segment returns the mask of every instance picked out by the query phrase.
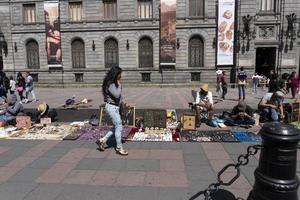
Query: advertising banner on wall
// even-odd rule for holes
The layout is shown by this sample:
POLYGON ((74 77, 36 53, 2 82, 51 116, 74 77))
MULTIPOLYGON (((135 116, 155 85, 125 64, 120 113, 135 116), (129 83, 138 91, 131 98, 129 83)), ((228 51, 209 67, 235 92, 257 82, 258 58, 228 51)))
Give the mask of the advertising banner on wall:
POLYGON ((48 62, 49 65, 57 65, 61 64, 62 60, 61 41, 60 21, 59 14, 60 14, 59 9, 59 2, 51 1, 45 1, 44 4, 45 25, 46 33, 46 46, 48 62))
POLYGON ((218 26, 217 31, 218 35, 217 46, 217 65, 233 65, 234 63, 234 41, 235 19, 235 0, 219 0, 218 9, 218 26))
POLYGON ((161 0, 160 29, 160 65, 162 66, 167 65, 165 66, 175 65, 176 63, 176 0, 161 0))

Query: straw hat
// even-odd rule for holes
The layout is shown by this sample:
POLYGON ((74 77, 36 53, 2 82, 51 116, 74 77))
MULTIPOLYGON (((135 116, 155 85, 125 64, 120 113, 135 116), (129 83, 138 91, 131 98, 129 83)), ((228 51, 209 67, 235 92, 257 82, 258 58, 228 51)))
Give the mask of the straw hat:
POLYGON ((208 92, 209 87, 208 84, 203 84, 201 88, 199 88, 206 92, 208 92))
POLYGON ((43 103, 39 104, 37 110, 38 108, 38 110, 41 114, 41 115, 45 114, 45 113, 47 110, 47 105, 44 101, 43 103))

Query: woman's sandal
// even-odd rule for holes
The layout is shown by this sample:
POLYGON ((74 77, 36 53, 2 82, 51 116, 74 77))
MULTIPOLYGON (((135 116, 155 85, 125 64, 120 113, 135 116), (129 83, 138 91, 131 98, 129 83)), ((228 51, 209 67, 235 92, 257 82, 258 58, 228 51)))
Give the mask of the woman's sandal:
POLYGON ((124 156, 127 156, 128 154, 128 152, 122 148, 116 148, 115 150, 117 154, 124 156))
POLYGON ((100 151, 104 151, 105 149, 105 142, 101 140, 98 140, 95 142, 98 146, 100 151))

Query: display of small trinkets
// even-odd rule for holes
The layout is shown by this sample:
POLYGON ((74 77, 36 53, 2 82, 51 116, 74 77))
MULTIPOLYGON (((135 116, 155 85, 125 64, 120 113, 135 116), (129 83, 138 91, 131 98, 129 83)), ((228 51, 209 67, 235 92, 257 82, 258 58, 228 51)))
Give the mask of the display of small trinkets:
POLYGON ((135 141, 173 141, 172 137, 172 133, 169 129, 163 128, 145 128, 145 130, 143 133, 142 129, 138 129, 140 130, 136 132, 132 140, 135 141))

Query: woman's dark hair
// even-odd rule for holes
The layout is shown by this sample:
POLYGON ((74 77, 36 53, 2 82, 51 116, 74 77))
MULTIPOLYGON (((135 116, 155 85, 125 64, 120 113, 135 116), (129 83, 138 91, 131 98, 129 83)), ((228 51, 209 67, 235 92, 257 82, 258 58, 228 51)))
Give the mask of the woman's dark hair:
POLYGON ((116 87, 120 86, 118 84, 118 80, 117 82, 118 76, 122 73, 122 69, 119 67, 112 67, 107 73, 103 81, 102 87, 102 91, 103 95, 105 95, 110 84, 114 83, 116 87))
POLYGON ((22 73, 20 72, 18 72, 17 77, 23 76, 22 75, 22 73))
POLYGON ((244 71, 244 67, 240 67, 240 70, 243 71, 244 71))

